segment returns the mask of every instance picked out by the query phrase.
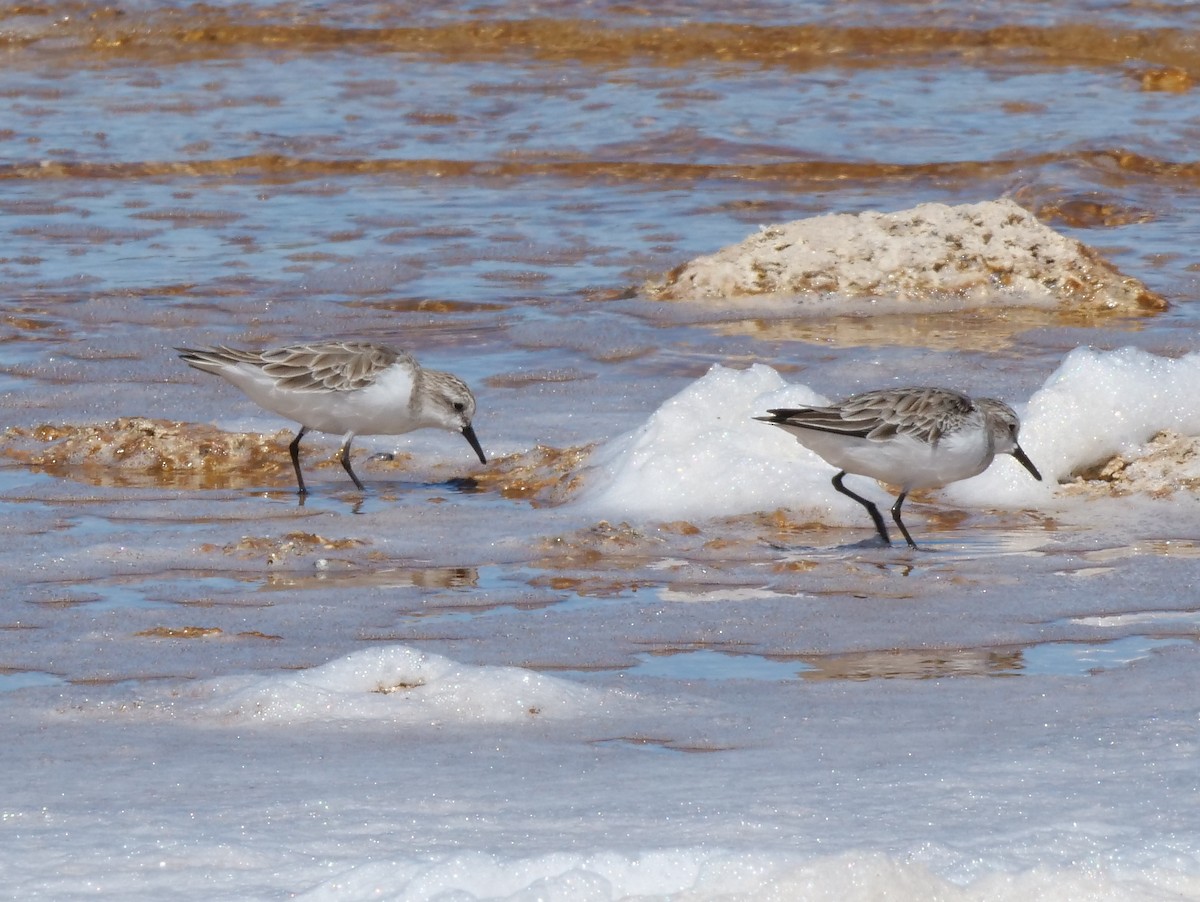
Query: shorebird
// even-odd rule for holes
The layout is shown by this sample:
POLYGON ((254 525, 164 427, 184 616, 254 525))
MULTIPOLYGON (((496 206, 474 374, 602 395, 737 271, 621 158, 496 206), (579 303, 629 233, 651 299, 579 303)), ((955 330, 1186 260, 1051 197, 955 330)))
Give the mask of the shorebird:
POLYGON ((754 418, 782 428, 840 471, 831 480, 836 490, 865 506, 884 542, 890 544, 890 535, 876 505, 845 487, 842 480, 848 473, 868 476, 902 489, 890 513, 910 547, 917 547, 901 518, 901 507, 910 491, 943 486, 984 472, 997 454, 1011 454, 1040 482, 1041 474, 1018 444, 1019 421, 1012 408, 1000 401, 988 398, 973 399, 956 391, 925 386, 872 391, 854 395, 829 406, 768 410, 768 416, 754 418))
POLYGON ((194 368, 226 378, 262 407, 301 424, 289 448, 301 496, 307 493, 299 461, 299 443, 308 430, 343 435, 340 462, 360 492, 366 489, 351 467, 350 446, 356 435, 396 435, 431 426, 461 433, 485 465, 487 461, 472 426, 476 402, 466 383, 450 373, 424 369, 409 353, 375 343, 356 341, 323 341, 265 350, 243 350, 221 346, 206 348, 176 348, 182 359, 194 368))

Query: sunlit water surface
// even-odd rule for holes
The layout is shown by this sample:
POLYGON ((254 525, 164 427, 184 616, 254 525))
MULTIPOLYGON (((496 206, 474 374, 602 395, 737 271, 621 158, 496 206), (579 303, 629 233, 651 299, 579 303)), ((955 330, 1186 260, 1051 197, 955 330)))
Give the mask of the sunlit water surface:
MULTIPOLYGON (((0 11, 0 211, 3 215, 0 393, 5 427, 96 423, 134 416, 270 433, 285 426, 225 384, 186 369, 171 348, 186 344, 260 345, 336 336, 387 340, 467 379, 480 401, 475 427, 491 458, 584 448, 630 430, 713 364, 766 363, 830 396, 901 380, 942 382, 1023 403, 1076 345, 1182 354, 1195 348, 1200 191, 1197 11, 1191 4, 981 4, 945 9, 921 3, 652 4, 236 4, 102 7, 59 2, 0 11), (1027 312, 987 331, 969 315, 793 319, 659 305, 636 296, 642 282, 766 225, 812 215, 994 199, 1008 194, 1170 300, 1162 315, 1083 322, 1027 312)), ((11 731, 0 809, 4 884, 23 898, 276 896, 309 890, 339 899, 416 889, 409 863, 477 850, 500 863, 564 850, 654 854, 674 847, 784 856, 762 870, 874 853, 957 884, 1024 873, 1049 894, 1095 879, 1197 889, 1196 694, 1179 675, 1197 661, 1195 516, 1066 517, 943 511, 936 497, 907 507, 925 550, 882 549, 864 528, 779 529, 754 517, 612 524, 545 492, 498 491, 457 437, 361 438, 360 449, 411 454, 398 468, 362 459, 365 499, 345 480, 330 440, 306 440, 311 497, 299 505, 288 468, 203 483, 175 474, 1 465, 0 713, 11 731), (530 737, 524 728, 443 720, 326 729, 322 724, 250 730, 188 707, 189 686, 224 677, 287 674, 385 644, 409 645, 471 666, 507 666, 640 700, 637 711, 594 713, 530 737), (212 784, 189 785, 188 758, 212 784), (313 761, 348 760, 341 777, 313 761)), ((609 877, 614 893, 754 892, 751 877, 654 885, 568 861, 609 877)), ((814 881, 836 896, 845 872, 832 865, 814 881)), ((896 890, 899 876, 862 884, 896 890)))

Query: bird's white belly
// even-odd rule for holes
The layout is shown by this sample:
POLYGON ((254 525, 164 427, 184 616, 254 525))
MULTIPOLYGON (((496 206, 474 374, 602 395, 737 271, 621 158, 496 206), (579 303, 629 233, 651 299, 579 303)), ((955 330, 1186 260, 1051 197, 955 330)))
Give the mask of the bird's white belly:
POLYGON ((226 371, 225 375, 263 408, 300 423, 311 430, 342 435, 396 435, 411 431, 424 425, 414 414, 409 404, 413 383, 412 375, 399 366, 389 369, 367 388, 350 391, 291 391, 279 388, 276 383, 255 369, 239 367, 235 370, 226 371))
POLYGON ((796 432, 799 441, 833 465, 850 473, 867 476, 908 491, 941 486, 976 475, 986 469, 994 455, 984 430, 973 430, 944 437, 936 444, 932 445, 901 435, 882 442, 809 430, 796 432))

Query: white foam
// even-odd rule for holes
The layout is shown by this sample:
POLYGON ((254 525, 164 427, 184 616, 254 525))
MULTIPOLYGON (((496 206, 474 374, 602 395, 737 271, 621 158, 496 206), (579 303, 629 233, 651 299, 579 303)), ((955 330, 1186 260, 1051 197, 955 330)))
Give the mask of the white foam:
MULTIPOLYGON (((1140 447, 1159 431, 1168 428, 1185 434, 1200 435, 1200 353, 1170 359, 1133 348, 1104 352, 1079 347, 1071 352, 1024 408, 1017 407, 1022 417, 1021 444, 1050 484, 1069 479, 1072 473, 1120 452, 1136 456, 1140 447)), ((1037 504, 1046 501, 1045 488, 1020 477, 1021 468, 1010 463, 1007 467, 994 467, 974 479, 947 487, 944 494, 957 503, 1003 505, 1037 504)))
POLYGON ((340 721, 499 723, 572 716, 596 712, 603 704, 605 694, 568 681, 514 667, 467 665, 442 656, 398 644, 366 649, 307 670, 248 677, 226 677, 205 682, 197 691, 211 697, 203 709, 210 715, 275 724, 340 721))
POLYGON ((809 507, 827 516, 833 493, 828 466, 781 430, 754 420, 769 408, 824 403, 828 400, 802 385, 788 385, 774 369, 760 364, 741 371, 714 365, 707 374, 665 402, 644 425, 600 447, 589 462, 588 486, 579 499, 602 515, 616 519, 664 519, 726 515, 784 507, 809 507))
POLYGON ((875 899, 1010 902, 1050 898, 1098 902, 1116 899, 1133 902, 1192 897, 1200 890, 1200 880, 1167 871, 1144 872, 1131 881, 1107 869, 1083 866, 1076 870, 1037 867, 1021 873, 987 875, 963 885, 934 874, 922 861, 909 861, 874 852, 823 856, 805 861, 784 856, 694 848, 651 850, 634 856, 615 853, 555 853, 520 859, 476 852, 448 855, 432 861, 371 862, 341 873, 297 898, 310 902, 389 896, 417 902, 428 900, 506 900, 510 902, 608 902, 618 899, 722 900, 726 902, 842 902, 875 899))

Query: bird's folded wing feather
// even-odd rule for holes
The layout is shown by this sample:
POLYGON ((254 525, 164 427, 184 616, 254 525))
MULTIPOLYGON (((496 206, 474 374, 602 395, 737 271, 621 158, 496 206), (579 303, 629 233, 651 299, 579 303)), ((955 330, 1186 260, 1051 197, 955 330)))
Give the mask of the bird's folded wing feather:
POLYGON ((296 345, 262 353, 260 364, 264 373, 274 379, 279 387, 295 391, 309 391, 318 392, 358 390, 371 385, 382 371, 395 364, 402 354, 386 347, 367 343, 351 342, 338 342, 323 344, 296 345))
POLYGON ((777 422, 827 432, 864 438, 871 441, 887 441, 900 434, 934 445, 943 433, 950 419, 966 415, 973 407, 968 397, 939 391, 936 396, 931 393, 898 392, 883 390, 854 396, 835 407, 818 407, 773 411, 777 422), (953 402, 948 409, 946 405, 948 399, 953 402))

